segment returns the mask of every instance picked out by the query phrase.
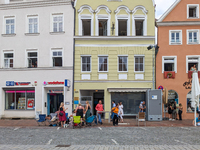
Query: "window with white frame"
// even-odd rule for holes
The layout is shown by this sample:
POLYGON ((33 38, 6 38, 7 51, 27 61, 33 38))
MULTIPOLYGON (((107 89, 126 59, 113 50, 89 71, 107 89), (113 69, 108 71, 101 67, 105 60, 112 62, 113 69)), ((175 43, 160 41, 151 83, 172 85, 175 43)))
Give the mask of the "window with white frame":
POLYGON ((85 72, 90 72, 91 70, 91 56, 82 56, 81 59, 81 64, 82 70, 80 71, 85 72))
POLYGON ((126 56, 119 56, 118 59, 118 70, 119 72, 123 71, 127 72, 125 71, 128 71, 128 57, 126 56))
POLYGON ((14 34, 15 32, 15 17, 5 17, 5 34, 14 34))
POLYGON ((200 56, 198 55, 194 55, 196 56, 186 56, 186 64, 187 62, 186 67, 186 71, 188 74, 188 71, 198 71, 200 66, 200 56))
POLYGON ((38 33, 38 16, 31 16, 29 17, 28 18, 28 33, 38 33))
POLYGON ((99 19, 99 26, 98 24, 99 32, 99 36, 107 36, 107 24, 108 20, 106 19, 99 19))
POLYGON ((28 66, 30 68, 37 68, 37 52, 27 52, 27 56, 28 66))
POLYGON ((62 54, 63 56, 62 52, 63 54, 62 50, 52 50, 52 57, 53 67, 61 67, 62 65, 62 54))
POLYGON ((187 7, 187 18, 199 18, 199 4, 188 4, 187 7))
POLYGON ((175 71, 177 74, 177 56, 163 56, 162 59, 162 73, 164 73, 164 71, 175 71))
POLYGON ((182 30, 170 30, 169 33, 169 37, 170 43, 169 41, 170 45, 182 44, 182 30))
POLYGON ((91 34, 91 19, 82 19, 82 36, 90 36, 91 34))
POLYGON ((136 56, 134 57, 135 59, 134 63, 135 61, 135 66, 134 64, 135 68, 135 72, 143 72, 144 70, 144 56, 136 56))
POLYGON ((126 19, 118 19, 118 36, 127 36, 127 24, 128 20, 126 19))
POLYGON ((53 15, 53 32, 63 32, 64 31, 63 26, 63 14, 58 14, 60 15, 53 15))
POLYGON ((12 53, 4 53, 4 68, 13 68, 13 60, 14 54, 12 53))
POLYGON ((199 30, 187 30, 187 43, 190 44, 198 44, 199 42, 199 30))
POLYGON ((108 70, 108 57, 106 56, 99 56, 99 71, 102 72, 107 72, 108 70))
POLYGON ((135 20, 135 30, 136 36, 143 36, 144 32, 144 20, 135 20))

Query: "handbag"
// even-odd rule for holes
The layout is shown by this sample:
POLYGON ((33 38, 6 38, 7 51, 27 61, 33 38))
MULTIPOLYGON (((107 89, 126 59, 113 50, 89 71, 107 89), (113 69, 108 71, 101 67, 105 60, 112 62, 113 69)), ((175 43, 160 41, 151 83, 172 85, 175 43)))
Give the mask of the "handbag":
POLYGON ((60 112, 59 115, 62 116, 63 116, 63 113, 60 112))

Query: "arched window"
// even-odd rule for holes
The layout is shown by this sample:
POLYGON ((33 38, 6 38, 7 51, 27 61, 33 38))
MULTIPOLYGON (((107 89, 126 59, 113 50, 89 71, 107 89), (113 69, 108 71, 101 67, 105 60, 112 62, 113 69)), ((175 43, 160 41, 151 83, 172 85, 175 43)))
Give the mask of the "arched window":
POLYGON ((178 93, 174 90, 168 90, 168 102, 165 106, 164 104, 164 111, 167 112, 167 107, 169 104, 174 105, 175 101, 177 105, 178 103, 179 105, 179 100, 178 93))

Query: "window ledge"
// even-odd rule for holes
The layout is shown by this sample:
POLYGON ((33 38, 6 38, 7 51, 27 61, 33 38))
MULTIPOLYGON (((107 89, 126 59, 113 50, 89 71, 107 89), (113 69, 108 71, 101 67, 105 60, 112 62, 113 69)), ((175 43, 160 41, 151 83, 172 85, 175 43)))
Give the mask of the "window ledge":
POLYGON ((40 35, 40 33, 25 33, 26 36, 36 36, 40 35))
POLYGON ((199 17, 189 17, 186 19, 199 19, 199 17))
POLYGON ((64 34, 66 32, 64 31, 60 32, 50 32, 51 35, 64 34))
POLYGON ((35 111, 35 109, 5 109, 5 111, 35 111))
POLYGON ((187 111, 186 113, 193 113, 195 112, 191 112, 187 111))
POLYGON ((16 34, 2 34, 3 37, 11 37, 16 36, 16 34))
POLYGON ((193 43, 188 43, 188 45, 198 45, 200 43, 195 42, 193 43))
POLYGON ((175 41, 174 43, 170 43, 170 45, 182 45, 182 43, 181 42, 177 42, 177 44, 175 41))

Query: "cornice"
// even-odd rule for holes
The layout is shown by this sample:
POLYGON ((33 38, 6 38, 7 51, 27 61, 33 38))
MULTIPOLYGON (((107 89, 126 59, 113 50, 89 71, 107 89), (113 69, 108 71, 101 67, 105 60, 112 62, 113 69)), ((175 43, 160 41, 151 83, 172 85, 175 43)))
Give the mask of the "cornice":
POLYGON ((181 21, 177 22, 157 22, 157 26, 183 26, 190 25, 188 26, 194 25, 192 26, 200 25, 200 21, 181 21))
POLYGON ((25 68, 0 68, 0 72, 3 71, 36 71, 43 70, 41 71, 46 70, 73 70, 73 67, 71 66, 67 66, 65 67, 45 67, 31 68, 23 67, 25 68))
POLYGON ((22 2, 14 3, 12 2, 8 4, 0 4, 0 10, 16 9, 30 8, 35 7, 43 7, 50 6, 65 5, 71 5, 71 1, 69 0, 50 0, 52 1, 46 0, 42 0, 44 1, 36 1, 26 2, 22 2))

